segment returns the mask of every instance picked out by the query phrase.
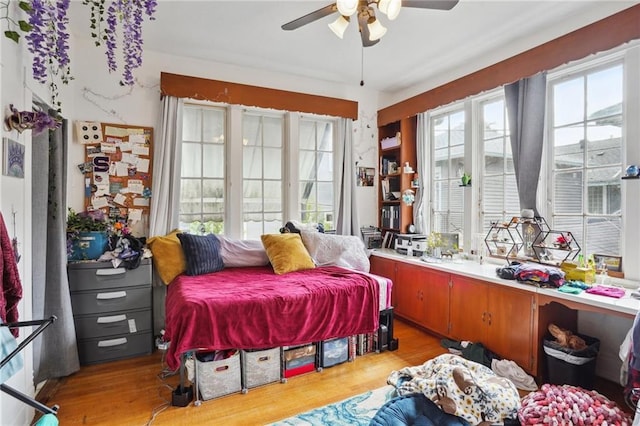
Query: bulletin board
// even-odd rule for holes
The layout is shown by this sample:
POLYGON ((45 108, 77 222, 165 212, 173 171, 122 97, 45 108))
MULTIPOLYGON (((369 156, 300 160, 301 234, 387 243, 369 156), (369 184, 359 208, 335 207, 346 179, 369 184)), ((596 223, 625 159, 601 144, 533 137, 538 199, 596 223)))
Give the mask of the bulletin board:
POLYGON ((84 204, 86 210, 100 209, 112 219, 125 220, 136 234, 144 235, 148 234, 148 222, 152 193, 153 127, 93 122, 76 122, 76 139, 85 146, 85 162, 78 166, 84 177, 84 204))

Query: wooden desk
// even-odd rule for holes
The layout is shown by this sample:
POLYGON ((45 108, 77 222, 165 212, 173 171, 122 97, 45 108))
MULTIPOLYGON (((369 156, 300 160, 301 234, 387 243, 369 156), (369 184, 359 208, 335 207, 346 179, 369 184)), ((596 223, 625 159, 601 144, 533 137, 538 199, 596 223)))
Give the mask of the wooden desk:
POLYGON ((495 269, 501 265, 468 261, 458 262, 426 263, 416 258, 398 254, 391 250, 376 250, 371 258, 371 268, 373 273, 390 278, 394 283, 392 298, 396 315, 408 320, 418 326, 440 336, 460 340, 480 341, 499 355, 515 361, 526 371, 541 380, 544 376, 544 355, 543 342, 548 333, 548 326, 552 323, 569 330, 578 330, 578 311, 593 312, 633 319, 640 308, 640 301, 630 296, 631 290, 627 289, 625 296, 619 299, 585 293, 574 295, 498 277, 495 269), (437 318, 431 318, 428 313, 437 314, 437 318))

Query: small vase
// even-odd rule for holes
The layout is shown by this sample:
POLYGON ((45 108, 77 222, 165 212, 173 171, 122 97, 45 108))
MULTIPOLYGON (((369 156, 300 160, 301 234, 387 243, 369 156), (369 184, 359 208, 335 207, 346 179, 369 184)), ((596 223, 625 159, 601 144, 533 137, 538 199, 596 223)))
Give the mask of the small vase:
POLYGON ((432 257, 437 258, 439 258, 438 259, 442 257, 442 251, 441 247, 434 247, 432 250, 432 257))

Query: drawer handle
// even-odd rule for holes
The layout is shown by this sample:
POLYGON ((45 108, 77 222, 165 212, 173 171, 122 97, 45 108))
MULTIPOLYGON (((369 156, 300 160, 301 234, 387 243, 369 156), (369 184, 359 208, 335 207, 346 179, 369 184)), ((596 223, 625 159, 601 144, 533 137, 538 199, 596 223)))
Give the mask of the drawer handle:
POLYGON ((98 347, 103 348, 116 346, 123 345, 127 343, 127 340, 124 336, 123 338, 119 338, 115 339, 100 341, 98 343, 98 347))
POLYGON ((109 276, 125 274, 127 269, 123 268, 114 268, 112 269, 97 269, 96 271, 96 275, 99 276, 109 276))
POLYGON ((126 321, 127 318, 125 314, 121 314, 121 315, 110 316, 106 317, 98 317, 97 319, 97 323, 100 324, 106 324, 124 321, 126 321))
POLYGON ((98 293, 95 297, 99 300, 107 300, 114 299, 123 298, 127 296, 127 292, 125 291, 118 291, 116 292, 102 293, 98 293))

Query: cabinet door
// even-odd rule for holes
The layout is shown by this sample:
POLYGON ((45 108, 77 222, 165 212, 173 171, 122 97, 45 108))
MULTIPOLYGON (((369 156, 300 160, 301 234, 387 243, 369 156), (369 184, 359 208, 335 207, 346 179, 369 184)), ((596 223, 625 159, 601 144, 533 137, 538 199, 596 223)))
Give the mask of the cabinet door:
POLYGON ((395 313, 419 324, 423 324, 424 318, 424 308, 425 290, 421 279, 424 268, 399 262, 396 269, 396 281, 393 288, 395 304, 394 309, 395 313))
POLYGON ((515 361, 520 366, 526 370, 531 371, 533 367, 532 347, 533 331, 533 313, 534 293, 498 286, 490 286, 489 295, 489 305, 488 336, 486 345, 499 355, 515 361))
POLYGON ((395 290, 396 273, 395 270, 397 261, 377 256, 370 256, 370 272, 373 274, 388 278, 394 283, 394 288, 392 288, 392 292, 396 291, 395 290))
POLYGON ((452 285, 450 291, 450 328, 449 335, 454 339, 462 341, 465 340, 475 342, 481 342, 485 344, 485 338, 488 319, 487 301, 488 299, 488 285, 480 281, 456 275, 451 276, 452 285))
POLYGON ((441 335, 447 335, 449 324, 449 284, 450 274, 448 273, 426 268, 419 268, 422 270, 419 278, 423 285, 424 289, 424 320, 423 325, 427 328, 441 335))

